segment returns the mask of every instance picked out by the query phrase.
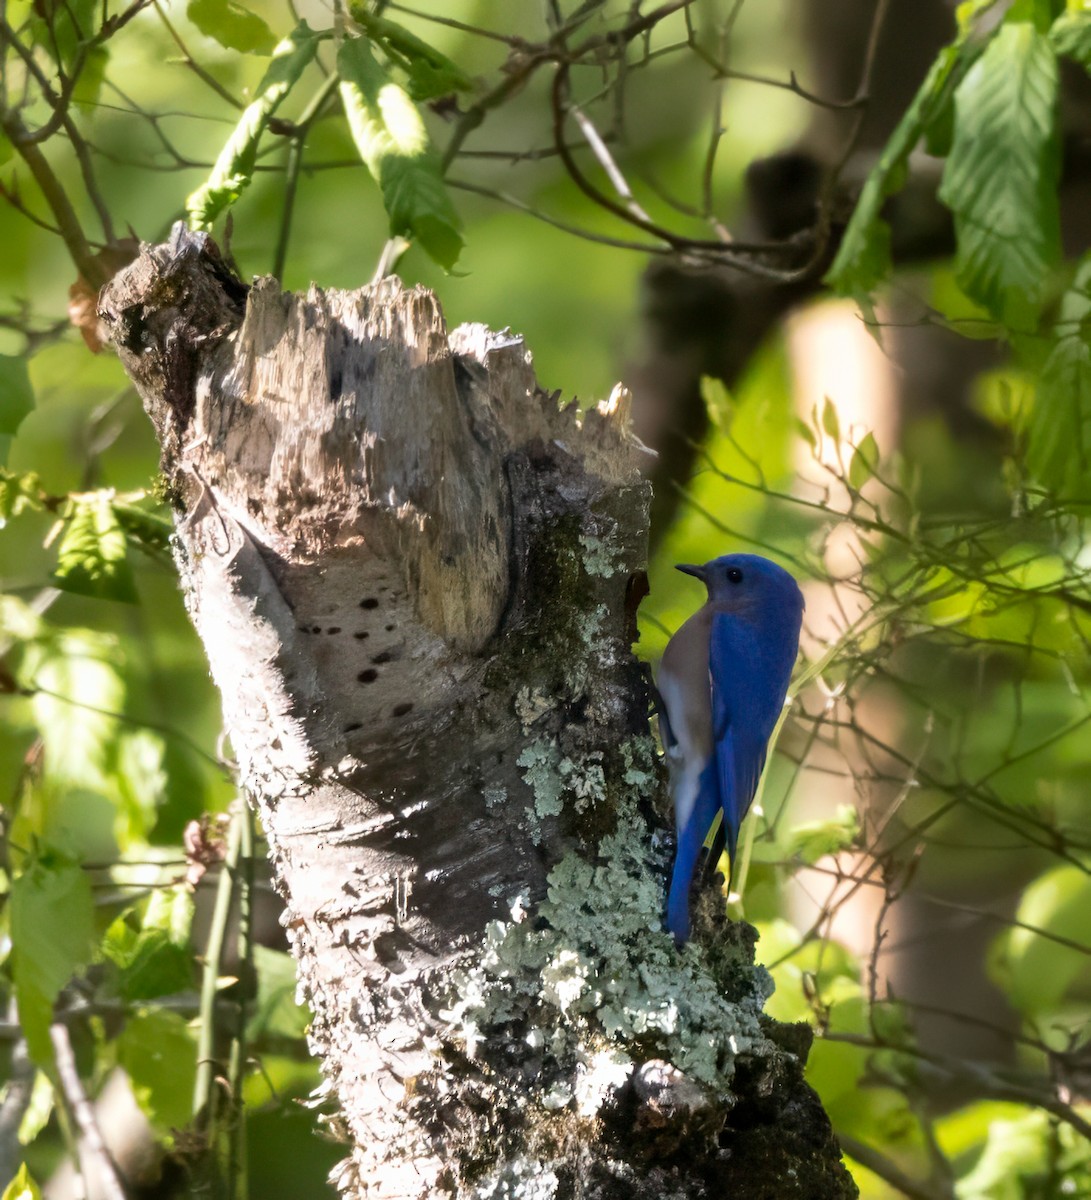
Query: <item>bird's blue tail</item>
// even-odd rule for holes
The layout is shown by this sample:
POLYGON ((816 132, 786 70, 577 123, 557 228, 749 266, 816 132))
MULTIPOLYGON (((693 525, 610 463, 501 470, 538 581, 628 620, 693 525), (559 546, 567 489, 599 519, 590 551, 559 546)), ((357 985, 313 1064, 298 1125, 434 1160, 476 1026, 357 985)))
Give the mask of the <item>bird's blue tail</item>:
POLYGON ((689 938, 690 929, 689 896, 695 870, 705 838, 721 805, 714 762, 710 763, 701 776, 697 797, 685 827, 678 832, 678 842, 668 895, 667 914, 667 926, 679 946, 689 938))

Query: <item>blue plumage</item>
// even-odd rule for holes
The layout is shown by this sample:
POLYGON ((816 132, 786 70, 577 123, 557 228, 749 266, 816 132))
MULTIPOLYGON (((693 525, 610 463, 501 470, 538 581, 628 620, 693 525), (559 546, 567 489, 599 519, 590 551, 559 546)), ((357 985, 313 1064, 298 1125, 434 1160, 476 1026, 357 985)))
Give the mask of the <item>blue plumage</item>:
POLYGON ((708 589, 708 601, 680 627, 665 649, 657 678, 662 705, 660 724, 670 766, 677 836, 677 850, 668 899, 667 926, 680 944, 689 936, 689 892, 700 851, 718 810, 723 812, 726 845, 733 870, 739 829, 754 796, 764 766, 767 744, 779 717, 797 653, 804 602, 797 584, 786 571, 762 556, 733 553, 699 566, 681 565, 677 568, 702 580, 708 589))

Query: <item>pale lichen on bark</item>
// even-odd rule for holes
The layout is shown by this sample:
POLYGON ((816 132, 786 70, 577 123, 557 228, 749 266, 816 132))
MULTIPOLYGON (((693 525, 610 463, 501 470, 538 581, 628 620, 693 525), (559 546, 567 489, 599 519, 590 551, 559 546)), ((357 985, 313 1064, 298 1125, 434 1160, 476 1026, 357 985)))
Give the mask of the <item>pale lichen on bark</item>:
POLYGON ((643 673, 630 653, 645 556, 648 500, 622 390, 596 409, 563 408, 537 385, 522 340, 470 325, 449 333, 434 295, 390 280, 356 292, 283 293, 270 279, 243 286, 207 240, 178 231, 167 246, 151 247, 103 293, 102 316, 156 426, 178 519, 178 553, 189 607, 208 654, 245 784, 261 814, 314 1020, 310 1036, 353 1142, 338 1181, 345 1194, 370 1197, 653 1197, 722 1194, 830 1199, 853 1195, 823 1113, 760 1011, 770 985, 746 938, 726 926, 711 959, 695 945, 679 952, 662 928, 663 884, 670 848, 643 673))

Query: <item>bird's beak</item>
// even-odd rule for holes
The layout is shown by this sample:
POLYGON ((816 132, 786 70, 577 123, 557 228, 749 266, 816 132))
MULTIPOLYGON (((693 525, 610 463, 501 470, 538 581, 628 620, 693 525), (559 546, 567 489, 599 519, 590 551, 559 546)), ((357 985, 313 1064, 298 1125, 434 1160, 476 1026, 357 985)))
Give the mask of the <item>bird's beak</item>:
POLYGON ((700 565, 684 564, 676 564, 676 569, 683 573, 697 578, 703 582, 707 583, 707 579, 705 567, 700 565))

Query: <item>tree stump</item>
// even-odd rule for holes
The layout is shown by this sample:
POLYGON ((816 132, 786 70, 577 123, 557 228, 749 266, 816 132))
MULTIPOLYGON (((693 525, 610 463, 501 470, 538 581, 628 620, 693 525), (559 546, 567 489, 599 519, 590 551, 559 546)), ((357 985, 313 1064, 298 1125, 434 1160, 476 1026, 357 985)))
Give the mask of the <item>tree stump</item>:
POLYGON ((448 333, 436 296, 390 279, 362 290, 285 293, 269 278, 245 286, 207 238, 176 229, 169 244, 149 247, 103 291, 99 312, 156 428, 177 525, 176 554, 189 611, 205 646, 245 788, 263 822, 303 987, 315 1014, 310 1035, 352 1146, 335 1180, 345 1195, 380 1200, 437 1196, 835 1198, 855 1196, 825 1115, 801 1076, 806 1044, 762 1017, 770 977, 753 963, 753 937, 714 914, 703 921, 704 945, 677 950, 662 926, 663 886, 670 855, 669 824, 641 669, 630 652, 644 579, 649 488, 638 472, 643 449, 629 435, 627 392, 583 413, 539 388, 521 338, 469 325, 448 333))

